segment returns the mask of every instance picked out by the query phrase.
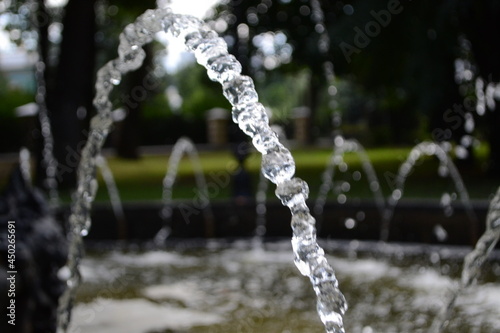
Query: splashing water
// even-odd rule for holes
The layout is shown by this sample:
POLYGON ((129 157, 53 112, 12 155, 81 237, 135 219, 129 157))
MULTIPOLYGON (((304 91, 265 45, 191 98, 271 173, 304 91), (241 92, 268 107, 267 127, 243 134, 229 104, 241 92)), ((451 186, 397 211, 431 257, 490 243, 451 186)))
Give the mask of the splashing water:
POLYGON ((433 142, 423 142, 418 144, 412 149, 404 163, 402 163, 396 176, 394 189, 387 202, 387 206, 382 217, 382 222, 381 226, 380 239, 386 243, 389 237, 391 220, 396 206, 403 195, 404 186, 407 178, 411 173, 416 165, 417 161, 424 156, 436 156, 440 162, 440 166, 438 170, 441 175, 449 175, 453 181, 458 194, 469 218, 471 227, 471 237, 474 238, 475 232, 475 227, 477 219, 470 202, 468 192, 460 175, 455 165, 444 149, 440 145, 433 142))
POLYGON ((486 230, 476 244, 475 248, 465 258, 462 270, 461 279, 458 286, 450 293, 448 303, 444 306, 439 314, 435 319, 432 326, 431 332, 436 333, 441 332, 448 324, 451 312, 459 295, 462 294, 465 289, 473 284, 479 274, 484 263, 491 252, 495 247, 500 237, 500 187, 490 203, 486 220, 486 230))
POLYGON ((163 191, 162 198, 163 206, 160 215, 165 224, 155 237, 155 243, 159 245, 163 244, 170 234, 171 230, 170 222, 172 214, 172 193, 174 184, 177 176, 179 164, 184 154, 188 155, 192 164, 194 169, 195 179, 199 192, 200 201, 198 204, 202 209, 204 215, 206 226, 205 232, 209 237, 213 232, 213 215, 210 204, 207 185, 196 148, 193 142, 186 137, 182 137, 177 141, 172 150, 171 156, 168 161, 167 172, 163 180, 163 191))
POLYGON ((124 211, 120 196, 119 191, 116 185, 113 174, 109 167, 105 158, 100 154, 96 159, 96 163, 100 171, 107 188, 113 211, 118 224, 118 233, 120 238, 124 238, 126 233, 126 220, 124 211))
POLYGON ((30 152, 26 147, 22 147, 19 152, 19 164, 22 176, 24 179, 25 183, 31 186, 32 182, 31 167, 30 159, 31 161, 31 156, 30 152))
MULTIPOLYGON (((383 194, 382 194, 379 181, 372 164, 366 152, 360 143, 353 139, 345 139, 341 136, 337 136, 334 141, 335 146, 322 177, 323 182, 320 188, 319 193, 315 202, 314 211, 317 216, 321 216, 329 191, 331 191, 334 185, 333 181, 335 173, 335 167, 345 171, 347 166, 343 160, 344 153, 351 152, 356 153, 362 162, 362 166, 368 180, 370 189, 373 193, 375 202, 381 215, 383 214, 385 206, 385 202, 383 194)), ((338 197, 339 203, 345 203, 345 197, 343 196, 338 197)))
POLYGON ((49 195, 49 203, 52 208, 57 208, 59 205, 59 199, 58 186, 56 178, 58 163, 53 154, 54 146, 54 142, 46 101, 46 88, 44 76, 45 70, 45 64, 40 60, 35 67, 35 77, 37 85, 36 98, 36 102, 38 106, 38 115, 43 139, 42 160, 43 166, 45 167, 46 177, 44 181, 49 195))
POLYGON ((344 332, 343 315, 347 308, 345 299, 338 287, 338 282, 334 271, 326 260, 323 249, 317 244, 315 222, 305 202, 309 191, 307 184, 299 178, 293 178, 295 171, 295 163, 289 151, 279 141, 275 133, 270 129, 264 106, 258 102, 258 96, 251 78, 240 74, 241 66, 233 55, 228 54, 226 42, 195 17, 173 14, 165 9, 147 10, 135 23, 126 26, 120 37, 119 58, 111 61, 98 71, 94 103, 98 114, 91 120, 91 129, 87 143, 82 152, 82 158, 78 171, 78 186, 69 222, 71 234, 69 256, 66 269, 69 273, 67 281, 68 287, 61 297, 58 312, 58 331, 63 333, 67 330, 70 319, 71 305, 75 295, 76 288, 80 282, 79 264, 82 256, 82 235, 86 234, 90 224, 90 209, 97 187, 95 176, 96 159, 112 124, 109 94, 115 85, 120 83, 122 74, 138 68, 145 59, 144 44, 151 42, 155 33, 164 30, 185 41, 187 48, 194 53, 198 63, 204 66, 210 79, 219 82, 223 87, 223 94, 232 105, 233 119, 246 134, 250 136, 256 149, 263 154, 262 161, 262 171, 267 178, 277 185, 276 195, 291 209, 293 234, 292 243, 295 256, 295 263, 302 274, 308 276, 317 296, 317 309, 327 332, 344 332))

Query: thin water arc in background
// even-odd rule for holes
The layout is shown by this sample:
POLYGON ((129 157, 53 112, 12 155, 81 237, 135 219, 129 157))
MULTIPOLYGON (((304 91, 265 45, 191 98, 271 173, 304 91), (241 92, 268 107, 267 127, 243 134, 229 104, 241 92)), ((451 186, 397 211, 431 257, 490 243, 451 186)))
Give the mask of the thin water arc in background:
POLYGON ((438 144, 432 142, 425 141, 416 145, 410 152, 406 160, 401 165, 398 171, 396 178, 395 188, 387 201, 386 209, 382 217, 380 236, 380 240, 385 242, 389 239, 390 227, 395 208, 402 197, 406 180, 414 168, 417 161, 424 155, 431 156, 435 156, 439 159, 440 165, 445 175, 449 176, 453 181, 463 206, 468 216, 470 221, 472 237, 475 238, 475 226, 477 222, 477 218, 471 205, 470 197, 458 170, 446 151, 438 144))
POLYGON ((126 230, 127 226, 126 219, 123 206, 117 185, 116 184, 113 174, 104 156, 100 155, 96 159, 96 163, 100 171, 106 186, 112 207, 113 212, 117 221, 118 233, 119 238, 124 238, 126 234, 126 230))
POLYGON ((194 170, 196 184, 200 193, 202 210, 205 220, 205 231, 207 235, 213 234, 214 223, 213 218, 213 214, 209 198, 207 184, 196 147, 192 141, 186 137, 181 137, 175 144, 170 155, 167 166, 167 171, 165 177, 163 178, 162 207, 160 215, 164 223, 163 227, 156 235, 154 240, 156 244, 163 244, 171 233, 172 201, 173 188, 177 175, 179 165, 183 156, 188 155, 194 170))
POLYGON ((297 267, 303 275, 308 276, 317 296, 317 311, 328 333, 344 332, 343 315, 347 309, 347 302, 338 287, 338 282, 334 271, 328 263, 323 250, 316 241, 315 221, 305 202, 309 193, 307 183, 293 176, 295 172, 295 163, 288 149, 283 146, 276 135, 270 128, 264 106, 258 102, 258 96, 251 78, 241 75, 241 66, 234 56, 228 54, 226 42, 212 30, 206 27, 203 22, 193 17, 173 14, 167 9, 146 10, 134 23, 126 26, 120 37, 119 58, 109 62, 98 71, 94 104, 98 114, 91 119, 91 129, 81 159, 77 174, 78 184, 69 222, 71 235, 69 249, 68 261, 60 276, 67 280, 67 287, 60 299, 58 311, 58 332, 66 332, 70 321, 71 309, 77 287, 80 283, 81 278, 79 266, 83 253, 83 245, 82 236, 86 234, 91 225, 90 211, 97 189, 97 182, 95 178, 96 161, 113 122, 111 115, 112 104, 109 99, 109 95, 113 88, 120 83, 122 75, 141 66, 145 56, 142 46, 152 41, 155 33, 164 30, 178 38, 185 39, 185 43, 189 50, 194 53, 198 62, 206 68, 209 78, 223 85, 223 94, 233 106, 233 119, 246 134, 250 136, 256 149, 262 153, 262 171, 268 179, 277 185, 276 194, 291 211, 293 235, 292 242, 297 267))
POLYGON ((54 209, 58 208, 60 204, 58 185, 56 178, 58 166, 58 162, 54 155, 54 139, 48 110, 46 100, 46 84, 44 79, 46 66, 42 61, 38 61, 35 66, 35 78, 37 89, 35 98, 38 109, 38 119, 40 124, 43 142, 42 153, 42 164, 45 168, 45 177, 44 182, 48 192, 50 207, 54 209))
MULTIPOLYGON (((328 193, 332 190, 335 173, 335 167, 343 164, 343 155, 348 152, 355 152, 361 161, 363 170, 367 177, 370 189, 373 194, 377 208, 381 216, 383 216, 385 205, 385 200, 381 191, 379 179, 365 150, 361 144, 356 139, 346 139, 340 136, 337 136, 334 141, 335 146, 322 175, 322 184, 320 187, 319 193, 314 205, 314 212, 316 216, 321 216, 325 205, 328 193)), ((318 230, 322 225, 318 225, 318 230)))
POLYGON ((486 229, 477 242, 473 250, 465 257, 460 280, 458 286, 448 292, 448 299, 441 311, 435 318, 432 324, 430 333, 440 333, 448 325, 451 313, 460 294, 467 288, 474 284, 486 260, 495 247, 500 237, 500 186, 490 202, 486 219, 486 229))

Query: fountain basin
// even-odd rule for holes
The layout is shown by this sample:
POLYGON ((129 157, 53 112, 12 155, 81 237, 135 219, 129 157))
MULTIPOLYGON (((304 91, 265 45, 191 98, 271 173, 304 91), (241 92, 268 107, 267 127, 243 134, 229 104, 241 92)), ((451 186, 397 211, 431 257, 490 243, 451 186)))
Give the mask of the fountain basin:
MULTIPOLYGON (((91 247, 82 264, 83 284, 79 290, 71 324, 81 332, 97 332, 109 333, 129 331, 140 332, 288 332, 300 333, 323 332, 323 327, 315 312, 315 296, 309 285, 308 279, 297 274, 293 263, 290 242, 265 242, 262 247, 254 247, 250 241, 206 241, 202 243, 185 240, 170 242, 166 249, 149 249, 137 247, 108 250, 98 247, 91 247)), ((359 241, 323 241, 322 245, 328 253, 328 259, 335 268, 350 307, 346 315, 346 330, 350 332, 426 332, 436 314, 444 303, 447 290, 457 282, 461 267, 461 258, 470 250, 465 247, 406 245, 392 245, 359 241)), ((444 332, 498 332, 500 328, 500 252, 495 250, 489 260, 478 285, 469 289, 460 297, 450 327, 444 332)))
MULTIPOLYGON (((423 200, 401 200, 396 209, 391 226, 389 242, 411 242, 431 244, 466 245, 474 245, 478 235, 484 231, 484 222, 472 223, 465 210, 460 204, 452 205, 453 215, 446 217, 439 202, 423 200), (476 234, 470 231, 475 230, 476 234)), ((201 209, 196 208, 192 201, 174 201, 171 225, 173 238, 207 238, 207 236, 218 238, 237 238, 254 236, 256 221, 255 203, 236 204, 232 201, 211 201, 215 227, 212 234, 207 233, 204 217, 201 209)), ((114 216, 110 205, 96 203, 93 208, 92 217, 93 225, 86 240, 110 240, 123 239, 131 241, 140 241, 151 240, 163 225, 162 219, 160 218, 161 202, 139 202, 124 204, 126 220, 121 223, 114 216)), ((371 240, 378 240, 380 235, 380 214, 374 202, 361 200, 341 204, 327 202, 323 212, 317 220, 320 227, 319 238, 371 240)), ((271 201, 266 205, 267 211, 266 238, 291 237, 290 214, 287 208, 275 201, 271 201)), ((484 221, 487 213, 488 201, 474 201, 472 205, 478 221, 484 221)))

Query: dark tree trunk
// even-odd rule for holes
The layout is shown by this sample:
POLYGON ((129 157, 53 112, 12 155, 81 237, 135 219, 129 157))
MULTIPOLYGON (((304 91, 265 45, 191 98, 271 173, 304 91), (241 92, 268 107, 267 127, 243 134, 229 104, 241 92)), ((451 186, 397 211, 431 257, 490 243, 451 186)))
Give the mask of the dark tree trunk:
POLYGON ((136 71, 128 74, 125 85, 129 86, 128 92, 121 96, 121 103, 127 112, 127 116, 122 122, 118 124, 114 142, 117 153, 119 157, 130 159, 135 159, 139 158, 141 112, 144 103, 152 94, 156 93, 160 86, 160 82, 152 72, 153 67, 152 62, 153 57, 151 45, 149 44, 144 47, 146 53, 146 57, 142 66, 136 71))
POLYGON ((85 134, 86 114, 90 113, 92 106, 95 47, 94 38, 96 26, 94 8, 96 0, 70 0, 65 8, 63 38, 60 50, 60 57, 56 75, 55 86, 49 97, 49 107, 52 112, 52 121, 55 143, 55 156, 59 163, 57 179, 61 187, 70 187, 75 184, 76 176, 76 169, 79 162, 80 151, 85 141, 85 134))
POLYGON ((500 129, 499 131, 500 123, 500 108, 497 103, 496 109, 491 112, 488 112, 487 118, 488 118, 489 129, 487 134, 487 138, 489 145, 490 150, 489 159, 488 170, 491 176, 500 177, 500 129))
MULTIPOLYGON (((249 37, 241 39, 238 37, 237 29, 233 29, 231 34, 234 39, 234 45, 230 51, 238 60, 242 66, 242 73, 247 74, 252 74, 249 71, 249 51, 249 43, 251 43, 249 37)), ((234 26, 237 27, 242 23, 246 24, 247 20, 246 10, 244 6, 241 6, 241 0, 232 0, 229 4, 231 11, 235 18, 234 26)))
POLYGON ((138 125, 141 119, 140 114, 140 104, 136 107, 132 108, 128 108, 127 116, 117 127, 117 131, 116 135, 117 139, 115 144, 116 146, 116 152, 119 157, 127 159, 137 159, 140 157, 139 152, 140 141, 139 134, 139 130, 138 125))

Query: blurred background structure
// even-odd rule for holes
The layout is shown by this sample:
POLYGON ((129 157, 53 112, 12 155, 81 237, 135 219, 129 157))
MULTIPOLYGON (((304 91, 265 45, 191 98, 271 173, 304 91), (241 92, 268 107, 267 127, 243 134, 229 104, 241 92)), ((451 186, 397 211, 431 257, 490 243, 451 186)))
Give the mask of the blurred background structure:
MULTIPOLYGON (((392 147, 411 146, 423 140, 449 141, 453 149, 451 153, 465 165, 474 165, 489 178, 500 173, 500 132, 495 129, 500 121, 497 101, 500 97, 500 46, 495 41, 500 28, 500 5, 495 1, 448 1, 444 2, 393 0, 384 1, 252 0, 223 0, 219 1, 171 1, 174 10, 191 12, 201 17, 227 41, 231 51, 243 65, 244 72, 254 78, 261 100, 272 112, 272 122, 283 126, 288 137, 297 145, 322 145, 340 133, 349 138, 355 138, 368 147, 392 147), (476 161, 478 149, 486 152, 487 158, 476 161)), ((23 145, 28 145, 40 160, 41 136, 29 106, 35 96, 34 66, 37 61, 45 62, 46 99, 55 137, 55 155, 59 163, 57 177, 61 187, 70 189, 74 184, 76 167, 92 113, 93 85, 96 69, 116 55, 118 33, 141 12, 156 5, 156 1, 100 0, 2 0, 0 4, 0 66, 1 70, 0 153, 15 152, 23 145)), ((209 110, 229 108, 218 87, 206 77, 203 69, 179 49, 179 43, 159 34, 156 43, 148 46, 148 57, 141 69, 127 76, 113 96, 116 127, 107 145, 123 158, 136 160, 142 156, 139 147, 174 144, 180 136, 189 136, 196 144, 217 140, 216 147, 224 147, 225 135, 215 138, 209 129, 227 122, 209 115, 209 110)), ((38 167, 38 184, 44 176, 38 167)))

